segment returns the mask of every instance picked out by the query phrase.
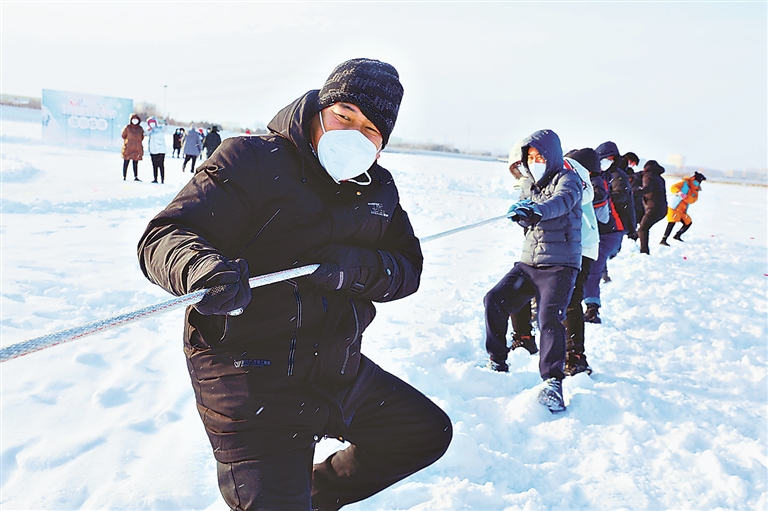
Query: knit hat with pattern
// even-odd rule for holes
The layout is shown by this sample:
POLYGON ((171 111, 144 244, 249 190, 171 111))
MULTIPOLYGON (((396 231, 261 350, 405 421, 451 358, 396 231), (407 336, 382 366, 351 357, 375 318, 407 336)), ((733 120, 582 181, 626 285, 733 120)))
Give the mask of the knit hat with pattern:
POLYGON ((326 81, 319 93, 318 103, 321 110, 338 102, 347 102, 356 105, 362 112, 377 128, 381 132, 383 139, 383 145, 386 145, 394 127, 403 94, 403 88, 399 80, 399 76, 395 68, 389 64, 376 60, 359 58, 346 61, 336 67, 326 81))

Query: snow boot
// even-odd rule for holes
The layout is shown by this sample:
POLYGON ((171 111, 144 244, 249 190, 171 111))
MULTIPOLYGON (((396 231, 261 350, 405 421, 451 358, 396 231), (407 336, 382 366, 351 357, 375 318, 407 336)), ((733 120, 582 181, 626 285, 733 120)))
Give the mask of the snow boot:
POLYGON ((601 324, 601 319, 599 315, 599 305, 593 303, 589 303, 591 304, 587 304, 586 312, 584 314, 584 321, 590 323, 601 324))
POLYGON ((586 372, 588 375, 592 374, 592 369, 588 363, 585 355, 572 352, 568 352, 564 369, 565 376, 573 376, 582 372, 586 372))
POLYGON ((536 354, 538 350, 534 337, 531 335, 522 335, 514 334, 511 345, 511 351, 521 347, 524 348, 532 355, 536 354))
POLYGON ((566 407, 564 402, 562 388, 562 381, 555 378, 551 378, 545 381, 545 385, 539 395, 539 402, 547 407, 551 413, 557 413, 565 411, 566 407))
POLYGON ((488 364, 487 367, 492 370, 497 372, 504 373, 508 373, 509 369, 508 365, 506 361, 495 361, 491 359, 488 364))
POLYGON ((687 225, 683 225, 679 231, 673 236, 673 240, 674 239, 681 242, 685 241, 680 237, 691 227, 692 223, 687 225))
POLYGON ((671 233, 675 223, 673 222, 668 222, 668 224, 665 230, 665 232, 660 242, 660 245, 666 246, 670 245, 666 242, 671 233))

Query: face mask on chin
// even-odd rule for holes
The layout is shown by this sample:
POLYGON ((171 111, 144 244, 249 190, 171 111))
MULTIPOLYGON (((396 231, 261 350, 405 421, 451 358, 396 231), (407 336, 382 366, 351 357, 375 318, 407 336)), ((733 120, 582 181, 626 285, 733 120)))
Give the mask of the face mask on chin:
POLYGON ((533 163, 528 163, 528 168, 535 182, 539 182, 544 175, 546 169, 546 163, 541 163, 535 162, 533 163))
POLYGON ((348 181, 360 185, 369 185, 372 181, 368 171, 376 160, 378 148, 358 130, 325 130, 322 115, 320 113, 320 121, 323 132, 318 143, 317 156, 322 166, 334 181, 339 184, 343 181, 348 181), (365 174, 367 181, 356 181, 354 178, 365 174))

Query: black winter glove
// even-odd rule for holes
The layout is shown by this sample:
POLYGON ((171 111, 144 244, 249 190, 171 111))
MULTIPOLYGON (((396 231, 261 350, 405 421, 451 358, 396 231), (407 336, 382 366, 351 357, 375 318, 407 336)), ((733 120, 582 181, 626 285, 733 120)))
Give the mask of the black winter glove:
POLYGON ((310 282, 319 287, 331 290, 340 290, 342 282, 341 271, 339 267, 336 263, 327 263, 320 263, 320 267, 307 277, 310 282))
POLYGON ((324 289, 339 291, 343 290, 355 294, 362 292, 369 283, 369 279, 375 279, 382 266, 382 259, 376 250, 360 248, 348 245, 334 244, 312 252, 309 258, 319 261, 323 261, 318 269, 307 277, 310 282, 324 289))
POLYGON ((209 289, 201 301, 194 306, 201 315, 225 315, 232 312, 240 313, 250 303, 252 296, 251 289, 248 282, 249 274, 247 262, 243 259, 230 260, 218 254, 209 256, 198 262, 190 272, 188 276, 189 287, 192 291, 202 289, 209 289))

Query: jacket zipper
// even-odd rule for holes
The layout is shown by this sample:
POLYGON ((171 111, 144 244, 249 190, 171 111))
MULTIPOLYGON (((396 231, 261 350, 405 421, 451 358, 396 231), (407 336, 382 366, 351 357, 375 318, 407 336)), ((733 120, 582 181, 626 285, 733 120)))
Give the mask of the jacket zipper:
POLYGON ((302 320, 302 304, 300 295, 298 289, 298 285, 292 280, 285 281, 293 286, 295 299, 296 299, 297 307, 296 324, 291 341, 288 360, 288 376, 292 376, 294 366, 297 341, 297 337, 296 333, 299 328, 301 328, 302 320))
POLYGON ((358 315, 354 301, 350 298, 350 304, 351 304, 355 320, 355 324, 356 328, 355 334, 351 342, 346 347, 345 359, 341 369, 341 375, 345 374, 345 372, 350 356, 350 350, 359 336, 359 329, 360 331, 358 315))

